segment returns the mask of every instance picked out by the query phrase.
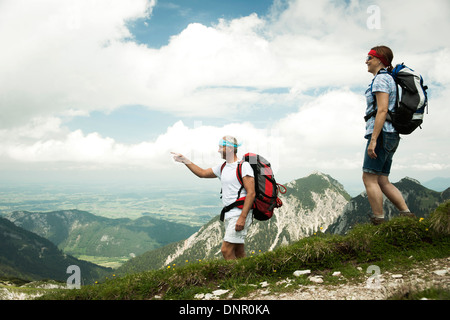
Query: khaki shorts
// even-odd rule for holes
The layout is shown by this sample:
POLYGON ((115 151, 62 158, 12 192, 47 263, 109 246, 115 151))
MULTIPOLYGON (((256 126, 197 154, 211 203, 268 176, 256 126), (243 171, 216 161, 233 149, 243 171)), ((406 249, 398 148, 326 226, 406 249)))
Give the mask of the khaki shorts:
POLYGON ((245 225, 243 230, 239 231, 235 231, 236 224, 239 217, 239 216, 230 217, 230 218, 224 220, 225 234, 224 238, 223 240, 230 243, 237 244, 243 244, 245 243, 245 239, 249 228, 253 220, 252 216, 252 212, 250 211, 247 216, 245 225))

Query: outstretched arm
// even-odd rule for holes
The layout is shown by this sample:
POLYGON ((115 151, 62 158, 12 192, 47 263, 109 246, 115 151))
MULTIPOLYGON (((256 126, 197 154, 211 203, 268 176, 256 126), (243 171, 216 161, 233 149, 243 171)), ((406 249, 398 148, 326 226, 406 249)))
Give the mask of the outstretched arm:
POLYGON ((188 169, 200 178, 217 178, 212 169, 212 168, 205 169, 201 168, 193 163, 191 161, 181 154, 177 153, 171 152, 174 156, 174 160, 181 163, 184 163, 188 169))

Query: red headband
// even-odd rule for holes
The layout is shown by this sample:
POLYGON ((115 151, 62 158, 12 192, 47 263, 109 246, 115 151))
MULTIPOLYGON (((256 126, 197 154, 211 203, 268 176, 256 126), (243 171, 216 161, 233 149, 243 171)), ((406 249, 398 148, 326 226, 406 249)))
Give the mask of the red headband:
POLYGON ((371 51, 367 54, 375 57, 376 57, 387 67, 388 67, 392 64, 390 63, 388 63, 385 57, 379 54, 374 50, 369 50, 371 51))

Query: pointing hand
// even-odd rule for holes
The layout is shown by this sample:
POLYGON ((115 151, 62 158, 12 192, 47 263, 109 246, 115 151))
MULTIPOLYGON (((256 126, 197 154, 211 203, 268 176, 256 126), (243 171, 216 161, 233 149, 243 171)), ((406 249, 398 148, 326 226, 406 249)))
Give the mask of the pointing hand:
POLYGON ((181 154, 172 152, 171 152, 172 155, 174 155, 173 158, 176 162, 184 163, 185 164, 189 164, 190 162, 191 161, 181 154))

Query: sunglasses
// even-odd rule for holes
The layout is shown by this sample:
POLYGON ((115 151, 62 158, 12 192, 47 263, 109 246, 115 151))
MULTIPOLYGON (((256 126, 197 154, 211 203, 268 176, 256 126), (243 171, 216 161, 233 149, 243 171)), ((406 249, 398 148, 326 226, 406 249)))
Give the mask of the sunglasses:
POLYGON ((237 144, 237 145, 231 142, 221 139, 219 143, 219 146, 224 147, 228 146, 229 147, 234 147, 236 148, 241 146, 241 144, 237 144))
POLYGON ((372 59, 376 57, 369 55, 366 57, 366 62, 371 60, 372 59))

